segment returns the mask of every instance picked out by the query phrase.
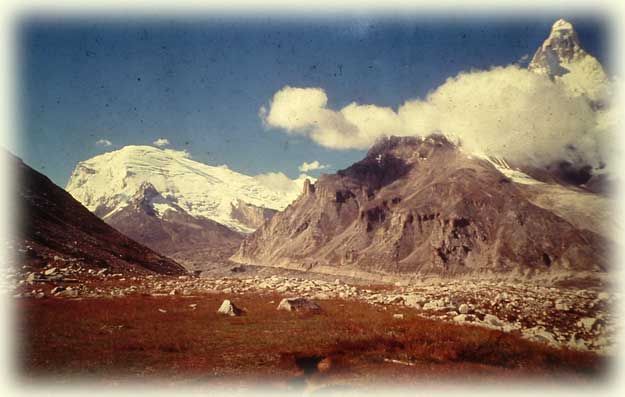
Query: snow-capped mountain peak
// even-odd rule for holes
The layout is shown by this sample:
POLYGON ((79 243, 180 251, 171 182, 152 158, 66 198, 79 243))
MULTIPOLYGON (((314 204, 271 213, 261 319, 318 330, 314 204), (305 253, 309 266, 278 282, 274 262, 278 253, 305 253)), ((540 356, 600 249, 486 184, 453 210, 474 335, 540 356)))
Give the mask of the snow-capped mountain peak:
POLYGON ((529 70, 538 74, 547 76, 555 82, 562 85, 572 96, 585 96, 595 103, 605 97, 608 89, 608 78, 600 62, 594 57, 586 52, 581 45, 573 25, 563 19, 559 19, 553 25, 549 36, 537 50, 528 66, 529 70))
POLYGON ((77 165, 65 189, 76 199, 101 218, 105 219, 124 208, 139 196, 157 202, 151 203, 158 215, 165 211, 180 208, 192 216, 206 218, 222 224, 233 230, 241 232, 251 232, 256 228, 244 222, 234 209, 242 205, 246 205, 271 210, 282 210, 302 193, 305 175, 293 181, 282 174, 251 176, 232 171, 226 166, 211 166, 192 160, 186 152, 145 146, 126 146, 121 149, 96 156, 77 165))
POLYGON ((563 19, 559 19, 553 24, 552 28, 552 32, 569 31, 573 31, 573 25, 563 19))
POLYGON ((566 70, 560 67, 560 63, 568 63, 587 55, 580 45, 579 40, 572 24, 562 19, 560 19, 553 24, 550 34, 547 38, 536 52, 528 68, 536 73, 549 75, 550 77, 566 73, 566 70))

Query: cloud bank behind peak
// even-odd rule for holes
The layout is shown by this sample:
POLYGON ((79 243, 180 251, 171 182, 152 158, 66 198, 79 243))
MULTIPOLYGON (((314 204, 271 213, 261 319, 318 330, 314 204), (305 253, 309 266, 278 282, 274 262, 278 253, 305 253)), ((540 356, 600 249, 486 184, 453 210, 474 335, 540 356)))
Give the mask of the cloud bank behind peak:
POLYGON ((426 136, 432 133, 442 133, 468 152, 505 158, 511 161, 540 166, 561 160, 598 166, 605 159, 602 142, 608 142, 613 124, 605 122, 610 109, 594 110, 592 102, 582 95, 572 95, 565 86, 515 65, 480 71, 463 72, 449 79, 422 99, 408 100, 397 109, 353 102, 339 110, 328 108, 328 96, 322 88, 303 88, 286 86, 274 94, 268 109, 262 108, 259 114, 267 126, 280 129, 286 133, 306 136, 322 146, 333 149, 366 149, 382 136, 426 136))

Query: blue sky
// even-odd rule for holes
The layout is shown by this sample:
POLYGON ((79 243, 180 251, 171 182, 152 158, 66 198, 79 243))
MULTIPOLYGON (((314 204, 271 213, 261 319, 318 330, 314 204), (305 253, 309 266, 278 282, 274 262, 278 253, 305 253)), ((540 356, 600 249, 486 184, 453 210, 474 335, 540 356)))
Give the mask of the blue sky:
POLYGON ((19 147, 9 148, 60 186, 64 187, 76 163, 98 154, 132 144, 150 144, 159 137, 168 138, 172 149, 187 150, 195 160, 214 165, 226 164, 234 170, 249 174, 281 171, 296 178, 300 163, 316 160, 332 166, 325 173, 345 167, 363 157, 364 151, 326 149, 309 140, 264 127, 258 113, 261 106, 267 106, 273 95, 286 85, 323 88, 329 97, 329 108, 339 108, 353 102, 398 108, 405 100, 421 97, 461 71, 509 64, 531 55, 547 36, 553 22, 562 16, 574 24, 584 48, 607 66, 607 26, 598 18, 585 19, 575 16, 543 14, 533 19, 475 18, 471 19, 409 16, 401 18, 367 16, 314 19, 262 18, 219 18, 160 20, 65 20, 27 19, 22 22, 19 33, 19 147), (95 143, 103 138, 113 143, 109 148, 95 143))

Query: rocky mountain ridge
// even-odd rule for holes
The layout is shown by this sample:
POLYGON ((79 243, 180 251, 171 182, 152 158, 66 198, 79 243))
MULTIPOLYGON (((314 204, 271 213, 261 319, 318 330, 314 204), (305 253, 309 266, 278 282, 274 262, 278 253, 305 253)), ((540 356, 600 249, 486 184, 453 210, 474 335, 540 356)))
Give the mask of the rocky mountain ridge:
POLYGON ((193 161, 183 152, 146 146, 127 146, 119 150, 103 154, 77 164, 66 189, 79 201, 110 225, 160 253, 171 256, 193 268, 198 263, 221 263, 234 253, 244 234, 253 231, 278 211, 282 209, 299 195, 304 178, 289 180, 283 175, 279 184, 271 182, 272 175, 253 177, 235 172, 224 166, 215 167, 193 161))
POLYGON ((20 207, 21 218, 17 232, 17 244, 26 261, 37 267, 60 261, 64 258, 70 258, 75 262, 83 262, 87 267, 106 269, 111 272, 136 273, 160 273, 172 275, 187 274, 182 266, 170 259, 161 255, 127 237, 108 225, 75 200, 71 195, 51 182, 48 178, 34 170, 15 157, 8 155, 12 157, 15 173, 18 177, 17 190, 17 202, 20 207))
MULTIPOLYGON (((537 191, 546 194, 550 185, 537 181, 533 184, 519 183, 503 173, 489 161, 465 154, 442 136, 431 136, 426 138, 394 137, 383 139, 371 149, 363 160, 333 175, 324 175, 313 185, 306 186, 304 195, 245 239, 233 260, 242 263, 316 271, 321 273, 422 274, 503 273, 513 271, 529 274, 544 271, 602 271, 608 267, 608 239, 591 226, 586 227, 578 222, 584 209, 574 205, 575 199, 569 200, 568 212, 561 208, 557 212, 548 200, 536 201, 537 191)), ((573 195, 594 203, 596 195, 571 187, 561 186, 573 195)), ((609 212, 608 201, 598 197, 599 204, 592 209, 609 212)))
POLYGON ((194 266, 195 260, 218 262, 224 262, 237 249, 244 235, 207 218, 192 216, 174 202, 168 202, 156 189, 150 182, 143 182, 134 196, 128 201, 126 206, 110 214, 105 221, 131 238, 153 249, 158 252, 171 257, 184 264, 191 270, 197 270, 194 266), (165 203, 167 210, 163 211, 163 203, 165 203))

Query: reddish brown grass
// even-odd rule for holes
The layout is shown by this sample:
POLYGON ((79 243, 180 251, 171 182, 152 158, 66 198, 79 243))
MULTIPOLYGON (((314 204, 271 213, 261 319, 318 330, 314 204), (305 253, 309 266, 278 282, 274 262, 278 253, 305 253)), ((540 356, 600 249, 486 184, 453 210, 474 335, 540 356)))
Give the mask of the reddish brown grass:
POLYGON ((202 297, 134 297, 78 300, 48 299, 39 300, 23 299, 18 302, 20 344, 19 348, 20 368, 26 376, 68 377, 95 376, 101 379, 140 378, 148 376, 199 379, 225 379, 233 376, 269 379, 282 379, 303 373, 296 360, 308 357, 319 357, 326 375, 372 381, 379 378, 412 381, 424 376, 441 378, 460 373, 480 377, 518 375, 551 377, 555 373, 582 380, 600 373, 604 362, 594 354, 555 349, 521 339, 517 336, 477 327, 463 326, 424 319, 407 309, 390 310, 357 302, 322 301, 322 314, 305 316, 275 310, 281 297, 249 295, 232 298, 236 304, 247 311, 243 317, 224 317, 215 312, 226 296, 209 295, 202 297), (384 359, 393 359, 413 364, 406 366, 390 363, 384 359), (404 320, 392 319, 395 312, 404 312, 404 320), (189 304, 198 304, 194 311, 189 304))

